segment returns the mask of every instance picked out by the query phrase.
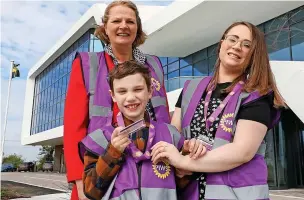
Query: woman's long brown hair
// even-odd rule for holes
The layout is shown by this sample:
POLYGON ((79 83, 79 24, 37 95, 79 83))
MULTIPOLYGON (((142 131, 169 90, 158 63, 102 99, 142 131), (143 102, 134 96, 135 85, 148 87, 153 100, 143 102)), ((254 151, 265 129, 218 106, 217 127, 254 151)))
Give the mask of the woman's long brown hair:
MULTIPOLYGON (((245 64, 243 68, 243 73, 238 77, 234 80, 230 87, 225 90, 228 92, 230 92, 238 81, 246 79, 245 84, 243 89, 247 92, 258 91, 260 95, 266 95, 271 89, 274 93, 274 107, 286 107, 285 103, 277 88, 274 76, 271 70, 268 54, 265 41, 264 35, 257 27, 250 23, 241 21, 243 22, 236 22, 229 26, 226 30, 220 40, 223 41, 229 30, 236 26, 241 25, 248 27, 251 32, 252 36, 252 45, 248 57, 245 61, 245 64)), ((219 56, 215 64, 215 71, 208 88, 209 89, 217 84, 219 77, 220 60, 219 56)), ((217 51, 218 55, 219 55, 221 44, 222 42, 219 42, 217 51)))

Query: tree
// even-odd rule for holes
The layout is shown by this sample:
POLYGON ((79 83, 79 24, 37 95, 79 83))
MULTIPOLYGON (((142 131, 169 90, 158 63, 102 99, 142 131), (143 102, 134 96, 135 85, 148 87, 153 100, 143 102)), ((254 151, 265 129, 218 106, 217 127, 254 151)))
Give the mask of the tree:
POLYGON ((9 155, 3 158, 3 163, 12 163, 14 166, 15 167, 17 168, 20 164, 24 162, 24 160, 21 155, 13 154, 14 155, 9 155))
POLYGON ((38 150, 40 151, 38 155, 41 155, 39 156, 44 157, 45 161, 53 161, 53 155, 55 148, 54 146, 43 146, 38 150))
POLYGON ((38 159, 39 164, 37 165, 37 169, 40 170, 42 169, 43 164, 47 161, 53 161, 53 155, 55 148, 54 146, 43 146, 38 150, 40 151, 38 155, 39 155, 39 161, 38 159))

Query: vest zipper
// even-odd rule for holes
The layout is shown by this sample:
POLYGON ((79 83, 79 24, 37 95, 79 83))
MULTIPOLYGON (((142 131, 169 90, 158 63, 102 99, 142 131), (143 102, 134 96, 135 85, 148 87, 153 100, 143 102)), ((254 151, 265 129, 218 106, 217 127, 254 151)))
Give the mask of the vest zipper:
POLYGON ((141 189, 141 174, 142 162, 141 162, 137 165, 138 177, 138 181, 139 195, 139 199, 142 200, 141 189))

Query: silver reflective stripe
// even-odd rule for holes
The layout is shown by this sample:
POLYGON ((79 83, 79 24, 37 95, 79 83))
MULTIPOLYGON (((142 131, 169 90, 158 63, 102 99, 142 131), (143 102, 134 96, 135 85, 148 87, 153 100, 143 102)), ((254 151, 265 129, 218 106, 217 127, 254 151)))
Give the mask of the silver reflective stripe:
POLYGON ((190 125, 188 126, 187 126, 182 129, 183 135, 185 138, 186 139, 191 139, 190 129, 190 125))
POLYGON ((88 135, 92 140, 96 142, 96 144, 97 144, 101 147, 105 149, 107 148, 108 142, 102 131, 103 130, 98 129, 94 131, 88 135))
POLYGON ((96 80, 98 69, 98 60, 97 53, 93 52, 88 52, 90 65, 89 74, 89 90, 90 94, 89 107, 89 115, 90 119, 92 117, 92 113, 94 109, 93 106, 94 96, 95 92, 96 80))
POLYGON ((148 63, 152 66, 159 80, 161 85, 163 84, 163 73, 160 68, 160 67, 157 62, 153 57, 149 55, 145 55, 148 63))
POLYGON ((143 188, 141 189, 142 199, 145 200, 151 199, 156 200, 175 200, 177 199, 176 190, 174 189, 156 188, 143 188))
POLYGON ((158 96, 154 96, 156 97, 152 97, 151 100, 152 104, 154 108, 160 106, 164 106, 166 107, 167 105, 166 98, 158 96))
POLYGON ((213 143, 212 149, 215 149, 219 147, 230 143, 229 141, 219 138, 215 138, 214 141, 214 145, 213 143))
POLYGON ((139 197, 135 190, 126 190, 125 192, 118 197, 112 198, 110 199, 113 200, 139 200, 139 197))
POLYGON ((181 136, 181 135, 175 127, 169 124, 166 124, 170 133, 175 146, 177 147, 178 144, 180 140, 181 136))
POLYGON ((265 199, 269 198, 269 192, 268 185, 247 186, 245 187, 236 188, 232 188, 228 186, 222 185, 207 185, 206 188, 205 198, 208 199, 223 199, 227 200, 228 199, 247 200, 260 199, 265 199))
POLYGON ((204 80, 200 78, 196 79, 194 79, 189 82, 191 83, 189 83, 187 88, 184 92, 182 96, 182 110, 181 108, 182 114, 182 118, 184 118, 184 116, 187 110, 190 103, 191 98, 192 98, 195 91, 197 87, 201 80, 204 80))
MULTIPOLYGON (((249 95, 249 93, 245 92, 241 92, 240 96, 239 96, 235 111, 234 113, 238 113, 239 109, 241 105, 242 100, 248 97, 249 95)), ((236 128, 236 123, 237 123, 235 119, 234 122, 232 130, 232 133, 234 136, 236 128)))
POLYGON ((111 108, 107 107, 100 106, 96 105, 93 105, 89 107, 90 111, 91 118, 92 116, 96 116, 107 117, 109 112, 111 111, 111 108))
POLYGON ((110 198, 110 196, 113 190, 115 182, 117 178, 118 174, 116 174, 116 175, 112 181, 105 194, 102 198, 102 200, 109 200, 110 198))

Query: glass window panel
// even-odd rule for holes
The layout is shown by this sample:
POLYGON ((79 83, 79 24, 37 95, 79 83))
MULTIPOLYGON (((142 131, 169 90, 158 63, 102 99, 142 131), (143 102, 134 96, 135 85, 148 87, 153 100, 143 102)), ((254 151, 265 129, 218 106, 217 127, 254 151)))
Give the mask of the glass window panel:
POLYGON ((52 119, 52 120, 56 119, 56 104, 53 105, 52 119))
POLYGON ((72 63, 74 58, 73 55, 70 55, 68 61, 67 68, 68 72, 70 72, 72 68, 72 63))
POLYGON ((301 22, 291 26, 291 41, 292 57, 294 61, 304 61, 304 21, 301 22))
POLYGON ((298 22, 302 20, 304 20, 304 6, 300 7, 299 9, 297 9, 291 13, 291 19, 290 17, 291 23, 293 23, 298 22))
POLYGON ((64 104, 65 106, 64 101, 61 101, 60 110, 60 117, 63 117, 64 109, 64 104))
POLYGON ((163 66, 164 74, 167 74, 169 72, 167 71, 168 67, 166 65, 164 68, 163 66))
POLYGON ((179 70, 173 72, 168 74, 168 79, 175 78, 173 77, 178 77, 179 75, 179 70))
POLYGON ((101 41, 99 40, 94 40, 94 52, 99 52, 103 51, 103 47, 101 41))
POLYGON ((288 18, 287 14, 285 14, 283 15, 278 17, 265 23, 264 29, 265 27, 265 33, 269 33, 277 30, 281 30, 284 27, 288 26, 288 18))
POLYGON ((217 53, 218 43, 215 44, 207 48, 208 53, 208 57, 210 57, 216 55, 217 55, 217 53))
POLYGON ((190 66, 188 66, 184 68, 180 69, 180 76, 192 76, 192 71, 193 69, 191 64, 190 66))
POLYGON ((259 25, 256 27, 262 32, 264 32, 264 23, 259 25))
POLYGON ((209 74, 209 75, 213 75, 214 73, 215 66, 217 58, 217 56, 213 56, 208 59, 209 74))
POLYGON ((56 126, 56 121, 54 121, 56 120, 52 121, 52 128, 55 128, 56 126))
POLYGON ((162 65, 163 66, 167 65, 168 61, 167 63, 167 57, 159 57, 160 60, 162 65))
POLYGON ((58 81, 58 91, 57 96, 61 96, 62 92, 63 94, 62 87, 62 79, 61 77, 58 81))
POLYGON ((89 41, 86 41, 83 45, 83 50, 84 52, 88 52, 89 50, 89 41))
POLYGON ((53 88, 53 99, 57 98, 58 92, 58 84, 57 86, 58 82, 58 81, 54 83, 53 88))
POLYGON ((57 103, 56 106, 56 118, 57 120, 60 116, 60 103, 57 103))
POLYGON ((89 50, 90 52, 94 52, 94 47, 93 49, 94 45, 94 40, 92 39, 90 39, 89 46, 89 50))
POLYGON ((73 45, 73 51, 76 51, 78 47, 78 41, 75 41, 73 45))
POLYGON ((63 64, 63 74, 66 74, 68 71, 68 60, 69 58, 68 57, 64 59, 63 64))
POLYGON ((63 70, 64 66, 63 61, 59 64, 59 73, 60 73, 59 77, 62 77, 60 76, 64 75, 64 68, 63 70))
POLYGON ((72 44, 68 49, 68 55, 70 55, 73 51, 72 44))
POLYGON ((63 84, 62 82, 63 88, 63 93, 66 93, 67 87, 67 76, 64 76, 63 79, 63 84))
POLYGON ((190 55, 186 57, 180 59, 180 66, 181 68, 187 66, 187 65, 191 65, 192 63, 192 57, 194 57, 190 55))
POLYGON ((31 126, 31 130, 34 126, 35 128, 35 115, 32 115, 31 126))
POLYGON ((171 64, 168 65, 168 73, 178 69, 179 67, 179 62, 178 61, 171 64))
POLYGON ((178 57, 168 57, 168 63, 170 63, 174 62, 178 60, 178 57))
POLYGON ((205 49, 203 49, 199 51, 194 53, 195 54, 192 54, 193 63, 195 63, 204 59, 207 58, 207 50, 205 49))
POLYGON ((193 65, 194 69, 194 76, 208 76, 208 60, 204 60, 202 61, 201 61, 197 63, 196 63, 193 65))
POLYGON ((60 120, 58 118, 56 121, 56 127, 59 127, 60 125, 60 120))
POLYGON ((175 90, 179 88, 180 88, 179 79, 180 78, 176 78, 168 80, 168 91, 167 92, 175 90))
POLYGON ((289 30, 283 30, 279 31, 266 35, 266 39, 267 47, 269 55, 270 60, 275 60, 290 61, 291 59, 289 46, 289 30))
POLYGON ((194 78, 192 77, 180 77, 179 84, 180 84, 179 87, 180 88, 184 87, 185 82, 188 80, 190 80, 194 78))

